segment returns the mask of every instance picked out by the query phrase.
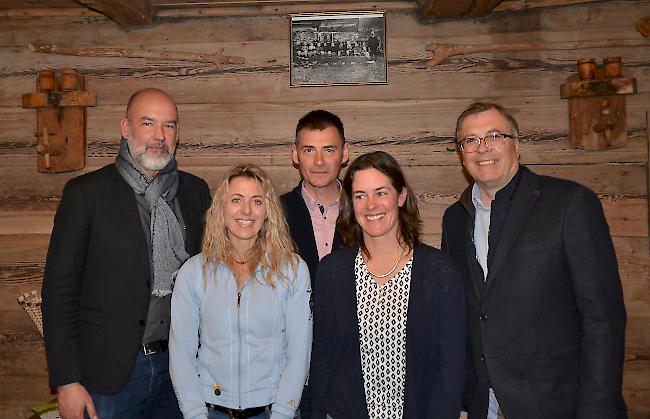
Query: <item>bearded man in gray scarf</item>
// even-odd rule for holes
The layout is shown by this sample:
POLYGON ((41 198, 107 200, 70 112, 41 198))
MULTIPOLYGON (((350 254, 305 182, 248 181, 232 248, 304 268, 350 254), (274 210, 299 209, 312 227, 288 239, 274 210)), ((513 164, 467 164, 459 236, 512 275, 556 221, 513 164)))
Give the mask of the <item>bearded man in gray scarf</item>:
POLYGON ((55 218, 46 264, 43 286, 43 321, 50 385, 57 389, 60 415, 64 419, 89 418, 182 418, 169 377, 167 345, 170 316, 170 301, 176 272, 186 259, 200 251, 204 214, 210 204, 210 193, 206 181, 177 169, 175 153, 179 138, 178 113, 174 100, 162 90, 150 88, 132 94, 120 126, 122 137, 115 163, 73 179, 66 184, 55 218))

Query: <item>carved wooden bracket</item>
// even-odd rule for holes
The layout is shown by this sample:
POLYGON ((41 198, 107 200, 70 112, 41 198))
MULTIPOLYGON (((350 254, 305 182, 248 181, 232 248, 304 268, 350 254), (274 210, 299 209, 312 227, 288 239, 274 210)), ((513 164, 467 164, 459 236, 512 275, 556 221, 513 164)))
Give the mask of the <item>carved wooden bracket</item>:
POLYGON ((646 37, 650 37, 650 16, 646 16, 644 17, 639 19, 635 25, 635 29, 644 36, 646 37))
POLYGON ((622 62, 620 57, 610 57, 604 59, 603 68, 598 68, 594 59, 582 59, 578 61, 578 75, 570 76, 565 84, 561 85, 561 97, 569 100, 570 143, 573 147, 589 150, 600 150, 625 146, 628 141, 626 125, 626 104, 625 95, 636 93, 637 89, 635 78, 622 77, 622 62))
POLYGON ((51 70, 43 70, 39 72, 37 82, 37 92, 24 94, 22 98, 22 107, 27 108, 37 108, 37 129, 35 134, 37 138, 37 171, 47 173, 57 173, 82 169, 85 164, 86 142, 86 106, 96 106, 96 93, 84 91, 84 78, 74 69, 63 69, 58 77, 51 70))
POLYGON ((79 3, 99 12, 113 20, 126 29, 152 25, 153 24, 156 11, 155 7, 152 7, 149 0, 75 0, 79 3))

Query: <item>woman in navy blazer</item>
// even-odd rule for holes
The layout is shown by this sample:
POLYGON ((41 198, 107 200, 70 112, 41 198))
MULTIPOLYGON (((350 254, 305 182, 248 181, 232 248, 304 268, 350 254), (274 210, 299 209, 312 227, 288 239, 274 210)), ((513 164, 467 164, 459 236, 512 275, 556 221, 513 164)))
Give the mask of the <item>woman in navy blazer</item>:
POLYGON ((318 419, 444 418, 457 419, 460 413, 464 376, 466 330, 465 303, 462 280, 454 264, 438 250, 418 242, 418 231, 421 224, 414 195, 406 183, 400 167, 393 157, 383 151, 361 155, 350 165, 343 183, 340 213, 337 228, 348 248, 333 253, 324 258, 318 266, 314 296, 314 334, 310 380, 312 391, 312 417, 318 419))

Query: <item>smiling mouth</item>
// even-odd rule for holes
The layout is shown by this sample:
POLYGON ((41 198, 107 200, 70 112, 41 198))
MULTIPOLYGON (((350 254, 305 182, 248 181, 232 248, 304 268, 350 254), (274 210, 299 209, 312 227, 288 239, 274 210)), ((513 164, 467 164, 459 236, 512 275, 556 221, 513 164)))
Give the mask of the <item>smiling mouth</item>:
POLYGON ((367 215, 366 218, 369 221, 376 221, 384 217, 386 215, 384 214, 379 214, 375 215, 367 215))
POLYGON ((484 160, 486 161, 481 161, 477 162, 477 165, 482 166, 484 166, 493 165, 497 163, 497 160, 484 160))
POLYGON ((236 219, 236 222, 240 225, 245 227, 250 226, 254 223, 254 220, 250 220, 236 219))
POLYGON ((162 151, 169 153, 169 150, 167 146, 166 145, 163 145, 159 146, 148 146, 147 145, 146 150, 151 150, 155 152, 164 152, 162 151))

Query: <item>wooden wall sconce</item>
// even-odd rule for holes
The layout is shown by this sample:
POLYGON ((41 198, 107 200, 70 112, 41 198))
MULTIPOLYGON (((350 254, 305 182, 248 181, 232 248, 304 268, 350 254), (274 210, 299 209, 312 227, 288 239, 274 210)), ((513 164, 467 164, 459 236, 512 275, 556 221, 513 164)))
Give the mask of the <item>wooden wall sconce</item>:
POLYGON ((561 97, 569 100, 570 143, 572 147, 588 150, 599 150, 622 147, 626 145, 628 141, 626 125, 626 95, 636 93, 637 89, 635 78, 622 77, 622 62, 620 57, 610 57, 604 59, 604 64, 602 68, 597 67, 595 59, 578 59, 578 75, 570 76, 565 84, 561 85, 561 97))
POLYGON ((86 143, 86 106, 96 106, 96 93, 84 91, 84 78, 74 69, 63 69, 58 76, 54 71, 46 70, 39 71, 37 82, 37 92, 24 94, 22 98, 22 108, 37 108, 37 171, 47 173, 57 173, 82 169, 85 165, 86 143))

